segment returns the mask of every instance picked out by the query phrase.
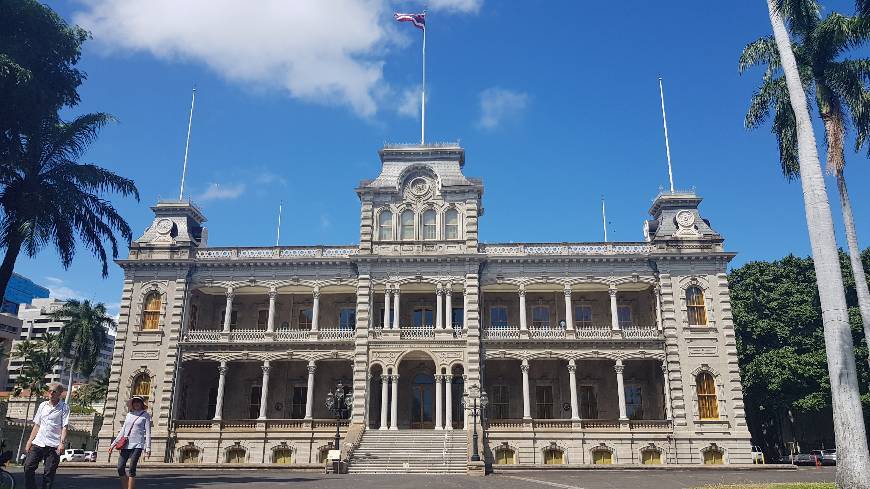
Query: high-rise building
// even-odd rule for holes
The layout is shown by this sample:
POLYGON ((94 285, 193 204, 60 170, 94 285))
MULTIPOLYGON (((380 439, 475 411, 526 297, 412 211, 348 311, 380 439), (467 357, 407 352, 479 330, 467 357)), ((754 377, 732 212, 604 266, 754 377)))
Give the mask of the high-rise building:
POLYGON ((2 307, 0 305, 0 312, 17 315, 20 304, 28 304, 37 298, 48 298, 50 293, 49 289, 35 283, 29 279, 14 272, 8 283, 3 299, 2 307))

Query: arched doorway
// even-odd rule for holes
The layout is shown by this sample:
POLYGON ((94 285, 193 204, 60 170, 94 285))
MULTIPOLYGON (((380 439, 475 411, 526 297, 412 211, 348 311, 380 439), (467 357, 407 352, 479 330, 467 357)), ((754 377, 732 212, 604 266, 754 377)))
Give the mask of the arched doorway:
POLYGON ((434 402, 435 396, 434 375, 420 372, 416 374, 412 380, 412 389, 410 421, 412 429, 434 429, 434 402))
POLYGON ((403 429, 434 429, 435 425, 436 390, 435 385, 436 366, 432 358, 428 353, 421 351, 411 351, 404 355, 398 365, 398 385, 397 406, 398 428, 403 429))

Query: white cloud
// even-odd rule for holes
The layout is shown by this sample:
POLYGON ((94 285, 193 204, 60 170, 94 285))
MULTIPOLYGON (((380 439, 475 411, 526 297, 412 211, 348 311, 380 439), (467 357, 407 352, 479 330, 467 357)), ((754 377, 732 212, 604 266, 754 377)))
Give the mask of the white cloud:
POLYGON ((331 222, 330 217, 324 214, 321 214, 320 219, 320 229, 322 230, 326 230, 331 227, 331 222))
POLYGON ((488 129, 495 129, 505 120, 517 117, 524 111, 528 104, 529 97, 526 93, 504 89, 497 87, 491 87, 482 91, 480 95, 480 117, 478 124, 481 128, 488 129))
POLYGON ((81 300, 86 298, 85 294, 68 286, 63 279, 55 277, 45 277, 50 294, 50 297, 62 300, 76 299, 81 300))
POLYGON ((261 185, 265 185, 274 183, 283 186, 287 186, 287 180, 282 176, 271 172, 267 170, 257 173, 254 177, 254 183, 261 185))
POLYGON ((216 200, 231 200, 237 198, 243 194, 247 186, 243 183, 224 185, 217 183, 210 183, 206 190, 201 194, 195 197, 195 200, 202 202, 216 200))
POLYGON ((399 102, 396 108, 397 113, 400 115, 412 118, 419 119, 421 106, 421 90, 420 85, 404 90, 399 97, 399 102))
POLYGON ((424 3, 431 10, 442 10, 450 12, 477 13, 480 9, 483 3, 483 0, 430 0, 424 3))

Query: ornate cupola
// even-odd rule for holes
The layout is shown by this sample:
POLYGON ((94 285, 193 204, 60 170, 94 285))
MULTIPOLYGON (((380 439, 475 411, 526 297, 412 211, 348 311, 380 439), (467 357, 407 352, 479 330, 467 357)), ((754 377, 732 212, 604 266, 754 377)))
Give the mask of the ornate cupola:
POLYGON ((421 145, 387 145, 379 151, 381 170, 377 178, 361 182, 356 191, 361 201, 360 254, 403 254, 477 253, 478 244, 478 219, 483 213, 481 202, 483 187, 480 180, 467 178, 462 171, 465 161, 465 151, 456 143, 438 143, 421 145))
POLYGON ((702 199, 693 191, 678 191, 676 192, 660 192, 654 200, 649 212, 653 219, 644 222, 644 235, 647 241, 667 247, 690 249, 702 247, 708 251, 711 247, 721 251, 723 240, 722 236, 711 227, 709 221, 703 218, 699 211, 699 206, 702 199))
POLYGON ((201 246, 206 246, 207 236, 207 231, 202 225, 206 220, 201 210, 194 204, 188 201, 180 200, 159 200, 156 206, 151 207, 155 216, 151 224, 140 237, 133 242, 130 247, 130 259, 142 258, 157 259, 183 259, 193 256, 193 250, 201 246))

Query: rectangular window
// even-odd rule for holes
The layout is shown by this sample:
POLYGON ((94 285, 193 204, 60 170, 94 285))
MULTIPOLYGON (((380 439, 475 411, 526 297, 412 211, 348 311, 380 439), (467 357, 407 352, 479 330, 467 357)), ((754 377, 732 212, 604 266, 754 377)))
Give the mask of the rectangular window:
POLYGON ((445 235, 446 239, 459 239, 458 218, 458 212, 455 210, 448 210, 445 216, 446 221, 445 228, 445 235))
POLYGON ((574 306, 574 320, 576 328, 591 327, 592 325, 592 310, 591 306, 587 305, 574 306))
POLYGON ((305 411, 307 399, 307 386, 293 386, 290 405, 290 419, 303 419, 305 415, 305 411))
POLYGON ((351 330, 355 328, 355 316, 356 312, 354 308, 343 308, 340 310, 339 327, 340 329, 351 330))
POLYGON ((506 385, 492 385, 491 411, 493 419, 508 419, 510 415, 509 408, 509 387, 506 385))
POLYGON ((547 385, 545 386, 536 386, 535 396, 536 406, 536 419, 553 419, 553 391, 552 386, 547 385))
POLYGON ((312 325, 312 309, 308 308, 300 309, 298 319, 298 328, 302 330, 310 330, 312 325))
POLYGON ((413 326, 418 327, 433 327, 434 325, 433 313, 431 308, 417 308, 413 310, 412 322, 413 326))
POLYGON ((210 388, 208 396, 207 413, 206 419, 213 419, 215 415, 216 410, 217 396, 217 388, 210 388))
POLYGON ((490 326, 494 328, 508 328, 508 314, 507 307, 503 306, 495 306, 490 308, 490 326))
POLYGON ((268 310, 262 309, 258 311, 257 327, 262 330, 266 329, 267 324, 268 320, 268 310))
POLYGON ((590 385, 582 385, 579 390, 580 404, 580 415, 582 419, 598 419, 597 399, 594 387, 590 385))
POLYGON ((620 327, 629 327, 633 325, 632 318, 632 310, 631 306, 626 305, 622 305, 617 307, 618 315, 618 321, 620 327))
POLYGON ((550 322, 550 312, 548 306, 534 306, 532 309, 532 326, 539 328, 544 327, 548 327, 550 322))
POLYGON ((451 317, 451 326, 460 329, 464 326, 464 308, 452 308, 451 317))
MULTIPOLYGON (((230 322, 230 329, 235 330, 237 326, 238 318, 238 311, 234 309, 231 313, 230 322)), ((222 328, 225 321, 226 314, 225 309, 221 312, 221 322, 220 327, 222 328)))
POLYGON ((259 417, 261 395, 262 393, 262 387, 258 385, 251 386, 249 409, 249 419, 255 419, 259 417))
POLYGON ((625 387, 626 413, 629 419, 636 420, 643 419, 642 392, 641 386, 637 385, 629 385, 625 387))

